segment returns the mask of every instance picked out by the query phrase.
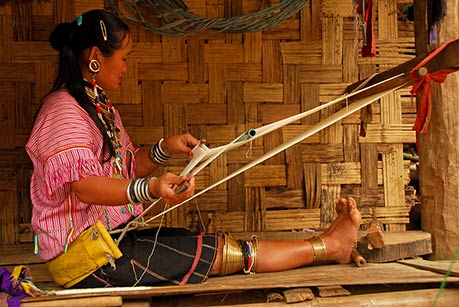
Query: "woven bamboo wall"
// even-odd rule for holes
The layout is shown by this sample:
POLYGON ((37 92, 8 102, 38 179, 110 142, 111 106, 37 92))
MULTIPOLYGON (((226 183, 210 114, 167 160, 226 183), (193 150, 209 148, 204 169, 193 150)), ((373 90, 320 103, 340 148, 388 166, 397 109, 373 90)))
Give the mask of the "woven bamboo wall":
MULTIPOLYGON (((398 21, 396 12, 406 1, 387 0, 374 2, 376 19, 374 26, 378 55, 372 58, 359 57, 362 39, 351 0, 310 0, 300 13, 273 29, 262 33, 197 35, 185 38, 162 37, 131 24, 134 41, 133 51, 128 61, 129 70, 121 89, 111 95, 134 142, 139 145, 152 145, 159 137, 188 132, 206 141, 209 147, 225 144, 245 131, 312 108, 339 96, 347 85, 404 62, 414 56, 413 23, 398 21)), ((188 204, 166 215, 165 225, 213 230, 246 231, 299 230, 305 228, 327 227, 335 215, 333 208, 335 199, 351 195, 357 199, 366 224, 375 215, 391 230, 403 230, 408 222, 408 213, 413 202, 411 190, 407 188, 409 163, 403 160, 403 143, 415 143, 415 134, 410 130, 415 116, 415 106, 411 105, 408 88, 387 96, 365 113, 363 126, 360 113, 354 114, 212 190, 188 204), (367 128, 365 137, 360 136, 361 127, 367 128)), ((54 77, 56 55, 46 41, 56 23, 70 20, 88 9, 104 7, 104 0, 38 1, 21 0, 0 7, 0 182, 0 244, 13 243, 30 240, 30 204, 28 186, 32 167, 24 149, 40 99, 49 89, 54 77)), ((197 176, 197 188, 201 189, 239 168, 247 162, 292 137, 335 110, 327 110, 304 119, 219 158, 197 176)), ((217 18, 247 14, 278 2, 253 0, 194 0, 187 2, 193 12, 202 16, 217 18)), ((187 161, 176 157, 160 171, 180 172, 187 161)))

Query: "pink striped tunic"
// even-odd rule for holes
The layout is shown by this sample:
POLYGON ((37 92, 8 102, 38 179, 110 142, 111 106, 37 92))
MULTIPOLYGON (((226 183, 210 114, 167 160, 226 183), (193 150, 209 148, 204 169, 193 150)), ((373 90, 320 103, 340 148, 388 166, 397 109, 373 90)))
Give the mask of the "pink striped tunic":
MULTIPOLYGON (((133 215, 128 211, 126 206, 104 206, 85 203, 79 200, 71 190, 70 183, 80 180, 84 174, 99 176, 112 177, 113 169, 110 161, 102 163, 102 154, 103 140, 99 130, 86 112, 80 107, 75 99, 66 90, 62 89, 49 95, 45 100, 36 120, 30 137, 26 145, 26 149, 34 165, 34 169, 31 180, 32 220, 32 225, 36 235, 36 245, 39 256, 45 260, 50 260, 64 251, 65 247, 78 237, 82 231, 99 220, 109 229, 113 229, 131 219, 133 215)), ((138 149, 134 147, 122 124, 120 115, 116 111, 116 124, 120 131, 120 143, 122 148, 123 174, 125 178, 134 178, 135 154, 138 149), (131 157, 130 175, 125 161, 128 153, 131 157)), ((140 214, 143 209, 142 205, 133 205, 135 215, 140 214)))

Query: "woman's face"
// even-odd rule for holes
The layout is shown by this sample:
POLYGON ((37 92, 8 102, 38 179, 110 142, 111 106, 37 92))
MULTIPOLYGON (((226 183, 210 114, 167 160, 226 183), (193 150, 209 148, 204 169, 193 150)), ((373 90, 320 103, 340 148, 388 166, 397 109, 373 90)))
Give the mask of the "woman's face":
POLYGON ((96 81, 99 86, 106 90, 113 91, 118 89, 123 80, 123 75, 127 70, 127 56, 131 53, 132 47, 132 40, 130 35, 126 35, 121 45, 121 48, 115 51, 113 55, 109 57, 102 56, 99 60, 100 64, 100 70, 95 76, 96 81))

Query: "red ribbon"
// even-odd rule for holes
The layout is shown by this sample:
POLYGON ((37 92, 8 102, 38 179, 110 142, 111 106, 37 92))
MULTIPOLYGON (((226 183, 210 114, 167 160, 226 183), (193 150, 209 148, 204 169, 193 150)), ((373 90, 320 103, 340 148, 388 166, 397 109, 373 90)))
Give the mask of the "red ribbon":
POLYGON ((410 92, 412 102, 415 95, 418 96, 422 96, 418 114, 413 129, 414 130, 419 133, 426 133, 430 122, 432 107, 431 82, 434 81, 439 83, 443 83, 449 73, 457 71, 458 70, 445 69, 432 73, 428 73, 422 76, 417 76, 415 73, 418 69, 422 67, 444 49, 452 41, 448 41, 428 55, 426 58, 410 71, 410 75, 414 82, 413 86, 410 92))

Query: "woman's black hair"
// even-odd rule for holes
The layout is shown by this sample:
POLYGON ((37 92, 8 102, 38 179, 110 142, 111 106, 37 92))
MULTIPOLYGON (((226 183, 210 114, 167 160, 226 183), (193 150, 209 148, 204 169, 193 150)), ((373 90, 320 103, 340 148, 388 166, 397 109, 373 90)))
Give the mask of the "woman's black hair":
POLYGON ((85 88, 88 84, 84 79, 80 66, 84 60, 82 56, 84 50, 96 46, 107 57, 112 56, 114 52, 122 47, 122 42, 129 33, 129 27, 115 15, 103 10, 91 10, 79 16, 72 22, 67 22, 59 24, 50 35, 49 42, 53 48, 59 52, 59 63, 58 72, 50 93, 65 87, 76 100, 83 109, 87 112, 99 129, 103 137, 103 162, 108 161, 115 153, 112 143, 103 124, 98 117, 97 112, 93 104, 86 94, 85 88), (103 28, 101 25, 101 20, 105 26, 106 33, 103 33, 103 28))

